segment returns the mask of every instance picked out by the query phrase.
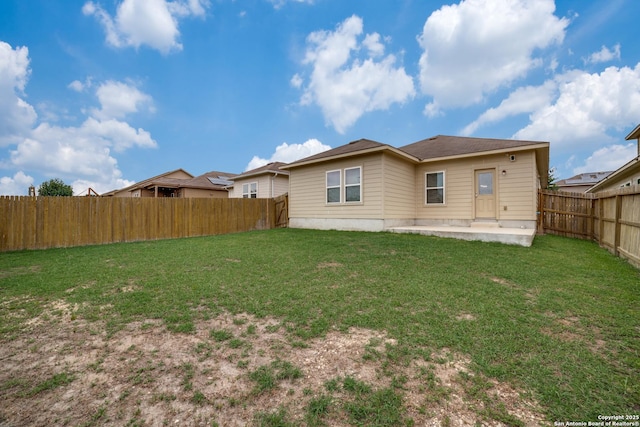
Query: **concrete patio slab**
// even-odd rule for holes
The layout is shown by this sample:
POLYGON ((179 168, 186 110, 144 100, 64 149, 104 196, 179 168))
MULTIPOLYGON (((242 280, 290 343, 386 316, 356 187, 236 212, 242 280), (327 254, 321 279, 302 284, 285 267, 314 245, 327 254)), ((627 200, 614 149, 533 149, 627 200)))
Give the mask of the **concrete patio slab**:
POLYGON ((495 242, 530 247, 536 234, 536 229, 506 228, 497 227, 493 224, 474 223, 472 227, 440 225, 442 226, 412 226, 392 227, 385 230, 396 233, 403 233, 427 235, 433 236, 466 240, 489 242, 495 242))

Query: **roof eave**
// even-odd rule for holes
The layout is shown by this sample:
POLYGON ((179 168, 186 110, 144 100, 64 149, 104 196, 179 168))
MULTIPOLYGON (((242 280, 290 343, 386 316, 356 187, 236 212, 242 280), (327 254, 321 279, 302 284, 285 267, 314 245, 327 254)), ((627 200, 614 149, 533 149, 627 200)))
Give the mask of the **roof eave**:
POLYGON ((609 175, 604 178, 596 184, 585 191, 585 192, 590 193, 598 191, 608 184, 611 180, 619 178, 624 178, 626 173, 629 169, 640 161, 640 156, 638 156, 633 159, 609 175))
POLYGON ((624 138, 627 140, 636 139, 640 139, 640 124, 635 128, 624 138))
POLYGON ((256 176, 269 174, 276 175, 289 175, 289 171, 282 170, 278 171, 270 170, 265 170, 253 173, 241 174, 233 178, 235 180, 233 181, 252 177, 256 176))
POLYGON ((430 158, 421 160, 420 163, 428 163, 432 162, 458 159, 481 156, 508 153, 518 151, 523 151, 545 149, 545 147, 548 151, 549 145, 548 141, 543 143, 538 143, 524 146, 512 147, 498 149, 486 151, 478 151, 459 154, 448 156, 430 158))

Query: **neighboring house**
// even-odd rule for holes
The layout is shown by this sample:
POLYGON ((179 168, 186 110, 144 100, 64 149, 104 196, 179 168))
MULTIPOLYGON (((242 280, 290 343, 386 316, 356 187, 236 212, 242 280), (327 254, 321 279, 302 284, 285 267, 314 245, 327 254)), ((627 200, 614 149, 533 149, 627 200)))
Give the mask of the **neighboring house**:
POLYGON ((587 190, 586 193, 595 193, 610 190, 614 190, 623 187, 628 187, 636 185, 640 185, 640 125, 638 125, 630 134, 626 136, 625 140, 637 140, 637 156, 627 163, 587 190))
POLYGON ((212 171, 196 177, 182 169, 177 169, 139 182, 131 186, 103 194, 103 196, 122 197, 179 197, 183 198, 194 197, 203 197, 228 198, 228 193, 226 187, 232 183, 232 177, 235 175, 222 172, 212 171))
POLYGON ((559 180, 554 183, 559 191, 583 193, 613 172, 607 171, 605 172, 598 172, 582 173, 566 179, 559 180))
POLYGON ((288 192, 289 184, 289 171, 280 168, 287 164, 280 162, 273 162, 264 166, 250 170, 233 177, 233 184, 228 187, 230 198, 273 198, 279 196, 288 192))
POLYGON ((289 172, 289 227, 301 228, 380 231, 393 227, 424 225, 455 225, 468 226, 477 221, 485 221, 507 227, 536 228, 538 189, 547 187, 549 142, 489 139, 446 136, 437 136, 398 148, 371 140, 363 139, 308 157, 281 167, 289 172))

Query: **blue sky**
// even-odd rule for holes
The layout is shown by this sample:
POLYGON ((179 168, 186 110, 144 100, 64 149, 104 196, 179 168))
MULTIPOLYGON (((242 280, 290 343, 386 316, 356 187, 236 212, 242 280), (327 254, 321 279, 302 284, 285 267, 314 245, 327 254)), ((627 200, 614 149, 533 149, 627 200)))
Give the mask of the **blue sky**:
POLYGON ((27 194, 27 186, 60 177, 80 194, 90 186, 100 194, 180 167, 195 175, 214 170, 239 173, 270 161, 289 162, 363 137, 399 147, 438 134, 550 141, 554 174, 561 179, 577 173, 616 169, 637 155, 635 143, 623 139, 640 121, 640 46, 637 29, 639 0, 467 0, 458 2, 393 0, 5 0, 0 3, 0 194, 27 194))

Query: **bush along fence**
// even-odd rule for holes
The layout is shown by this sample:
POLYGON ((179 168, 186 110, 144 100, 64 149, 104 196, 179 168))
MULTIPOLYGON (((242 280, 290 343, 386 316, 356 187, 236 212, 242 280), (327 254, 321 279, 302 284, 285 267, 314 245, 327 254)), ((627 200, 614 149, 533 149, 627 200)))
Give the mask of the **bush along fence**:
POLYGON ((245 231, 268 229, 286 225, 286 212, 280 212, 287 204, 278 201, 286 196, 275 199, 153 198, 79 197, 0 197, 0 252, 27 249, 42 249, 49 248, 188 237, 223 234, 245 231))
POLYGON ((593 194, 558 192, 543 190, 539 192, 539 209, 538 228, 540 232, 577 238, 595 240, 600 245, 616 255, 627 259, 636 266, 640 268, 640 187, 634 186, 612 191, 593 194))

